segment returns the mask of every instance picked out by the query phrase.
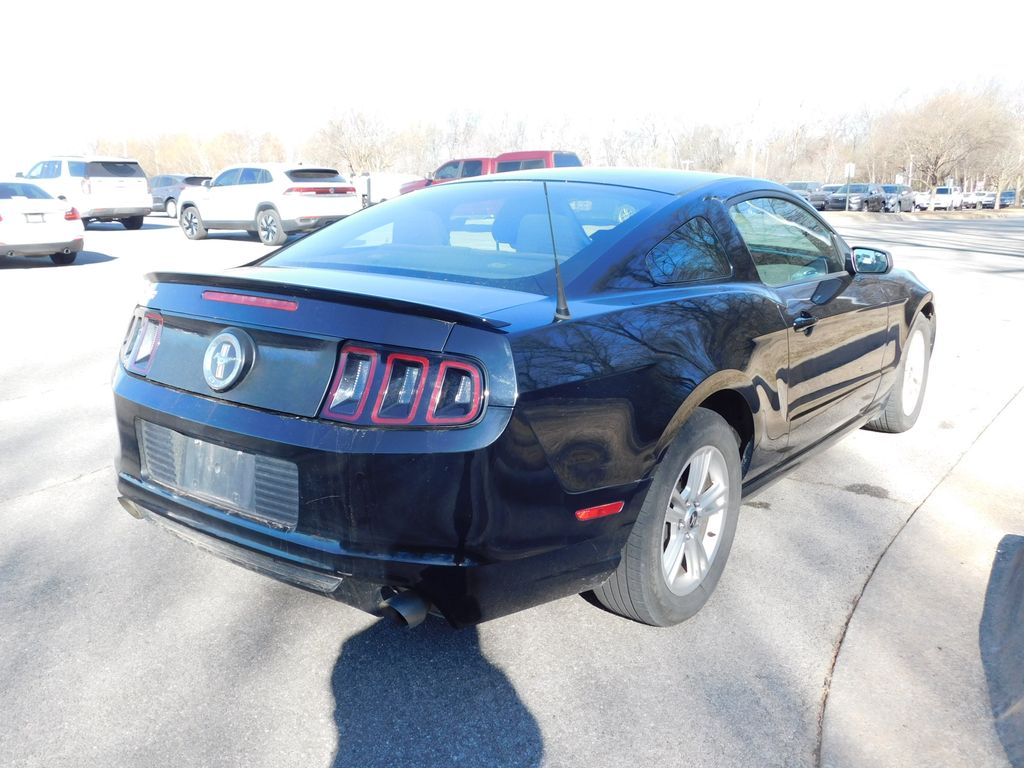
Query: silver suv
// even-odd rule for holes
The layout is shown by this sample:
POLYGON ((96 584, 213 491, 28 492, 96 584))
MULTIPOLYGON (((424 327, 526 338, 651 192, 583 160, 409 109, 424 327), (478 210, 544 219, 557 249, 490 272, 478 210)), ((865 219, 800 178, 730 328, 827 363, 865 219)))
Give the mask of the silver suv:
POLYGON ((80 213, 83 224, 93 221, 120 221, 126 229, 141 229, 145 215, 151 213, 152 199, 146 174, 136 160, 124 158, 92 156, 54 156, 37 162, 27 173, 17 175, 30 180, 56 198, 67 199, 80 213))

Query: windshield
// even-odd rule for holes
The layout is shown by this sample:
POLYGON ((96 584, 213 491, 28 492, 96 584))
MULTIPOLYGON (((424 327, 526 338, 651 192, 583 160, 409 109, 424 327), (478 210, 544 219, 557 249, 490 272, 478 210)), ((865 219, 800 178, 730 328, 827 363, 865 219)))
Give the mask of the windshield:
POLYGON ((667 194, 635 188, 585 183, 483 180, 430 187, 361 211, 299 241, 261 262, 270 267, 313 267, 411 276, 555 294, 552 231, 564 280, 569 280, 592 262, 612 243, 673 197, 667 194))
POLYGON ((898 193, 900 188, 896 185, 883 185, 882 188, 886 193, 898 193))
POLYGON ((129 161, 94 161, 86 164, 85 173, 87 177, 128 177, 145 178, 145 174, 138 163, 129 161))
POLYGON ((837 190, 838 193, 863 193, 867 192, 867 185, 863 184, 855 184, 851 185, 844 185, 837 190))
POLYGON ((812 183, 806 182, 789 182, 784 185, 789 188, 796 191, 804 191, 809 189, 812 185, 812 183))
POLYGON ((938 187, 936 190, 936 194, 949 194, 949 188, 947 187, 938 187))

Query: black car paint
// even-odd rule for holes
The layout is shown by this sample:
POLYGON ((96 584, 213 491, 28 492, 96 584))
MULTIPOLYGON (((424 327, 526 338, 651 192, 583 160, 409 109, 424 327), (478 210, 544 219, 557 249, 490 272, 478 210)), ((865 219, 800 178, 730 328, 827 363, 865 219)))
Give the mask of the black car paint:
MULTIPOLYGON (((596 586, 614 569, 657 462, 697 406, 717 409, 736 429, 744 462, 744 494, 748 496, 879 411, 892 384, 911 320, 921 311, 933 314, 931 294, 908 273, 835 276, 774 290, 761 284, 747 249, 724 208, 729 202, 765 193, 810 208, 801 198, 770 182, 709 176, 636 227, 566 287, 572 320, 553 323, 554 298, 527 294, 484 300, 470 286, 441 295, 418 279, 382 280, 362 294, 339 292, 338 273, 319 276, 335 289, 315 285, 317 275, 256 266, 212 276, 158 276, 148 307, 163 314, 168 328, 193 336, 190 354, 174 358, 174 366, 200 368, 195 356, 218 330, 237 325, 286 349, 307 345, 336 347, 346 339, 464 355, 484 363, 488 388, 486 408, 476 424, 452 429, 355 428, 319 420, 308 405, 299 414, 286 399, 247 401, 244 390, 215 397, 194 380, 175 379, 165 386, 117 368, 114 385, 121 450, 117 463, 119 492, 149 512, 230 544, 244 563, 259 570, 258 555, 312 571, 344 575, 331 596, 371 612, 378 612, 383 590, 414 588, 456 625, 476 623, 596 586), (170 492, 142 478, 135 423, 141 418, 206 441, 294 461, 299 467, 301 508, 297 531, 277 530, 170 492), (723 281, 658 287, 641 266, 649 249, 695 214, 712 222, 732 261, 733 274, 723 281), (296 312, 205 302, 201 291, 211 286, 300 298, 296 312), (626 504, 618 515, 580 523, 573 511, 616 500, 626 504), (796 331, 793 320, 807 310, 820 316, 815 327, 796 331)), ((561 169, 560 178, 670 189, 678 175, 561 169)), ((272 393, 294 387, 293 367, 268 366, 261 387, 272 393)), ((324 367, 302 377, 321 401, 331 379, 324 367)), ((509 178, 552 178, 551 173, 520 172, 509 178)))

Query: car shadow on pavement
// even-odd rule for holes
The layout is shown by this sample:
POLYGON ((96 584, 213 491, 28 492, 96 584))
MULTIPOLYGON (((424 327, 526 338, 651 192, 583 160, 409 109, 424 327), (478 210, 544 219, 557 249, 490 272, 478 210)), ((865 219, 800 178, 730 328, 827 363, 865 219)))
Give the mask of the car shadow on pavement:
POLYGON ((89 251, 81 251, 72 265, 60 266, 54 265, 48 257, 0 257, 0 270, 7 269, 24 269, 49 268, 66 270, 85 265, 108 262, 117 258, 104 253, 89 251))
POLYGON ((475 627, 454 631, 441 620, 432 617, 413 630, 400 630, 386 621, 379 621, 344 643, 332 675, 338 743, 332 768, 361 768, 373 766, 414 766, 465 765, 536 766, 542 762, 543 745, 538 723, 520 699, 506 675, 483 656, 475 627))

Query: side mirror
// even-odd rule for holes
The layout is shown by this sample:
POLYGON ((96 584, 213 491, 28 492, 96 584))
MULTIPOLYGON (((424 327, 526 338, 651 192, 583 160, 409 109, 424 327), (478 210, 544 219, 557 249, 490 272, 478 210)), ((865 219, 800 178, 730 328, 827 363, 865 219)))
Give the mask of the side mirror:
POLYGON ((211 188, 212 184, 212 180, 210 179, 206 179, 202 181, 202 186, 206 188, 211 188))
POLYGON ((64 201, 68 200, 67 199, 64 195, 58 195, 58 197, 57 199, 64 201))
POLYGON ((14 175, 18 178, 24 178, 24 173, 22 172, 18 172, 14 175))
POLYGON ((891 271, 893 264, 891 254, 887 251, 864 247, 853 247, 851 263, 853 273, 878 274, 886 274, 891 271))

